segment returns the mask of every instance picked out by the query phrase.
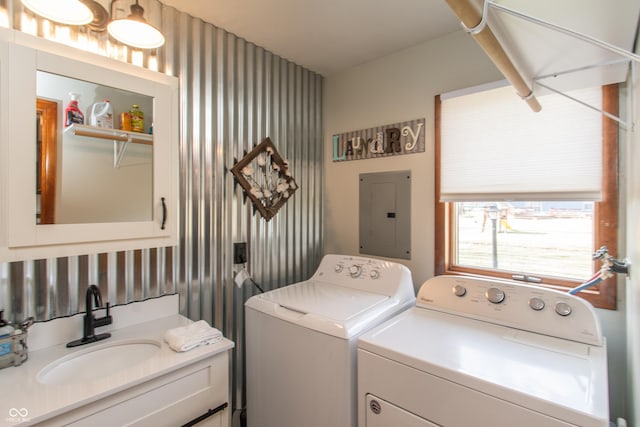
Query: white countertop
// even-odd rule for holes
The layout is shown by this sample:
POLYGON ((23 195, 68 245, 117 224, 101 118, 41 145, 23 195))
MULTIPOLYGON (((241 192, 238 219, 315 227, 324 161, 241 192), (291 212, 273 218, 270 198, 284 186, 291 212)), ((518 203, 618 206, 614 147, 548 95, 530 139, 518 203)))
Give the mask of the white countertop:
MULTIPOLYGON (((199 347, 187 352, 180 353, 173 351, 163 339, 166 330, 189 324, 190 320, 178 314, 171 315, 117 329, 97 328, 97 334, 108 330, 113 336, 102 341, 73 348, 67 348, 65 343, 59 344, 29 352, 29 359, 19 367, 11 367, 0 370, 0 389, 2 393, 0 400, 0 425, 13 426, 34 424, 155 378, 233 348, 234 342, 224 338, 218 343, 199 347), (53 385, 42 384, 37 381, 37 376, 40 370, 57 359, 92 348, 111 345, 121 340, 153 340, 160 344, 160 349, 148 359, 113 375, 73 384, 53 385)), ((82 334, 82 328, 76 334, 78 339, 82 334)))

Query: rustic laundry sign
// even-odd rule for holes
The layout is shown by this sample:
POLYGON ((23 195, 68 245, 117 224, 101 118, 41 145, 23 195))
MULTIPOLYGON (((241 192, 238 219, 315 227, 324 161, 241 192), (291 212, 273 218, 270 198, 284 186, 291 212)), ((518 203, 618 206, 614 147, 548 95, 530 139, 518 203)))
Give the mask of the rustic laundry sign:
POLYGON ((333 145, 333 162, 384 157, 421 152, 425 152, 425 119, 417 119, 409 121, 333 135, 332 141, 333 145))

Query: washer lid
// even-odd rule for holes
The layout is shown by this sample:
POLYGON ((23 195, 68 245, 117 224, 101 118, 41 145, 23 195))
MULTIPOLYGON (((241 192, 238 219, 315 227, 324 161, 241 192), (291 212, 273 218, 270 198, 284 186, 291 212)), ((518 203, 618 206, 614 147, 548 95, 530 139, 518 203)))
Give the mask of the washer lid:
POLYGON ((276 289, 263 295, 264 299, 287 309, 306 314, 312 314, 339 322, 345 322, 365 312, 375 306, 389 299, 388 296, 366 292, 357 289, 344 287, 312 280, 276 289))
POLYGON ((355 337, 413 304, 412 300, 401 300, 397 298, 313 280, 309 280, 270 291, 250 298, 245 305, 248 309, 253 309, 294 324, 341 338, 350 339, 355 337))

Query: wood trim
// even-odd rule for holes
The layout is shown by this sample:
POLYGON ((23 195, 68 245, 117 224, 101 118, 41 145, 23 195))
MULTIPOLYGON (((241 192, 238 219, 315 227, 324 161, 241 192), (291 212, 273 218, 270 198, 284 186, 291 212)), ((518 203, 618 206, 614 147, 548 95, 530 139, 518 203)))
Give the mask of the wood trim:
MULTIPOLYGON (((603 115, 602 120, 603 143, 602 148, 603 172, 602 201, 595 204, 594 215, 594 250, 606 245, 612 257, 618 256, 618 161, 618 124, 613 120, 603 115)), ((449 203, 440 203, 441 139, 441 99, 436 95, 434 120, 435 144, 434 150, 435 158, 435 225, 434 229, 435 243, 435 275, 450 274, 477 276, 488 276, 511 280, 512 272, 477 268, 464 267, 453 265, 453 245, 449 244, 454 235, 454 210, 449 203)), ((592 303, 595 307, 614 310, 617 308, 617 290, 616 277, 612 277, 589 289, 577 294, 592 303)), ((603 110, 618 116, 618 86, 614 84, 602 87, 603 110)), ((576 286, 580 282, 553 277, 535 276, 543 278, 544 286, 563 291, 576 286)), ((594 261, 594 272, 600 268, 600 261, 594 261)))
MULTIPOLYGON (((602 154, 603 167, 602 178, 602 201, 596 204, 594 214, 595 229, 594 234, 594 248, 607 247, 610 254, 614 257, 618 257, 618 226, 619 196, 618 185, 619 155, 619 130, 618 123, 602 114, 603 147, 602 154)), ((600 293, 595 297, 588 298, 595 306, 610 309, 616 309, 617 297, 616 275, 602 282, 598 287, 600 293)), ((603 86, 602 97, 603 110, 616 116, 619 114, 619 96, 617 84, 603 86)), ((594 266, 594 271, 600 268, 600 261, 595 261, 594 266)))
POLYGON ((435 216, 434 233, 435 245, 434 252, 435 262, 434 269, 435 275, 440 275, 444 274, 449 263, 449 244, 448 235, 451 235, 451 230, 445 230, 452 222, 447 220, 447 210, 448 204, 440 202, 441 164, 441 100, 440 95, 435 96, 434 115, 434 136, 435 140, 434 149, 434 164, 435 176, 434 180, 435 186, 434 192, 435 198, 434 202, 435 210, 435 216))
POLYGON ((58 106, 57 102, 38 98, 36 101, 36 111, 39 118, 40 138, 41 136, 40 147, 38 158, 40 199, 40 224, 55 224, 55 196, 57 177, 57 136, 58 106))

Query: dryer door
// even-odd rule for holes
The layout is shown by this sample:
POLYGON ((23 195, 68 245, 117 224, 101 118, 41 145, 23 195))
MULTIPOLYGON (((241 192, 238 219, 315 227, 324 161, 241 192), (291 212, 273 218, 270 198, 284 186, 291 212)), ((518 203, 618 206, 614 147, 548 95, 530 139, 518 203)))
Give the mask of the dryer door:
POLYGON ((392 404, 371 394, 367 394, 366 399, 366 416, 365 427, 387 427, 392 426, 415 427, 441 427, 429 421, 392 404))

